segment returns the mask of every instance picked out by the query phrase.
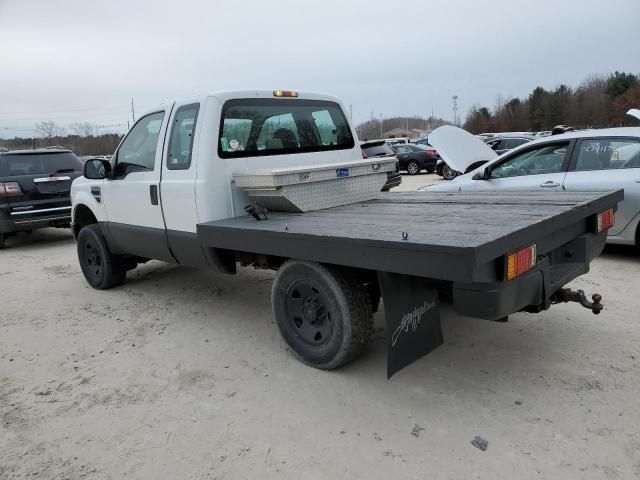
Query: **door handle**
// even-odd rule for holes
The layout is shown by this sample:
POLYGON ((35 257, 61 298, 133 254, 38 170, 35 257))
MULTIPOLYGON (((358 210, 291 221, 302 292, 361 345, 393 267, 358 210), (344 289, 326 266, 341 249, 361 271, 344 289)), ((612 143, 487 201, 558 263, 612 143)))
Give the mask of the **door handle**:
POLYGON ((151 204, 154 205, 158 205, 158 186, 156 185, 150 185, 150 196, 151 204))
POLYGON ((560 183, 552 182, 553 181, 548 181, 540 185, 540 187, 545 188, 552 188, 559 187, 560 185, 560 183))

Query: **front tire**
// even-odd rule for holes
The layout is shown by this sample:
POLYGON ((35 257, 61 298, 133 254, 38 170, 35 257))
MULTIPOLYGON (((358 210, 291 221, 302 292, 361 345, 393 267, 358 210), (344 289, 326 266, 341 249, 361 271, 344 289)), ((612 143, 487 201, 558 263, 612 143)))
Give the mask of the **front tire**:
POLYGON ((126 270, 122 264, 119 257, 112 254, 108 248, 98 224, 92 224, 82 228, 78 236, 77 243, 77 250, 80 266, 87 282, 94 288, 102 290, 111 288, 122 283, 126 280, 126 270))
POLYGON ((272 303, 273 313, 284 340, 299 359, 304 363, 316 368, 328 370, 342 366, 359 356, 366 349, 373 327, 373 319, 369 293, 364 283, 338 268, 305 261, 289 260, 280 267, 272 287, 272 303))
POLYGON ((447 180, 452 180, 458 176, 458 172, 452 169, 447 165, 446 164, 443 168, 443 178, 447 180))
POLYGON ((414 161, 412 161, 408 163, 407 167, 407 171, 409 175, 416 175, 420 173, 420 167, 418 163, 414 161))

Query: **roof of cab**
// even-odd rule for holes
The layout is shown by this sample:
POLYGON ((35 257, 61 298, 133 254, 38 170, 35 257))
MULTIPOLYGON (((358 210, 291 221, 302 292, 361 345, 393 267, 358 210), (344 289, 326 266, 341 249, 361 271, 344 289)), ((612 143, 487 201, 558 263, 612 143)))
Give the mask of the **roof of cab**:
MULTIPOLYGON (((340 99, 334 96, 328 94, 316 92, 309 92, 294 90, 299 95, 296 97, 277 97, 273 94, 275 90, 239 90, 217 91, 211 92, 203 96, 179 99, 175 100, 182 104, 202 102, 208 98, 215 98, 222 103, 235 99, 260 98, 277 98, 283 101, 300 100, 320 100, 340 103, 340 99)), ((155 108, 147 110, 142 116, 165 109, 173 104, 174 100, 165 104, 159 105, 155 108)))

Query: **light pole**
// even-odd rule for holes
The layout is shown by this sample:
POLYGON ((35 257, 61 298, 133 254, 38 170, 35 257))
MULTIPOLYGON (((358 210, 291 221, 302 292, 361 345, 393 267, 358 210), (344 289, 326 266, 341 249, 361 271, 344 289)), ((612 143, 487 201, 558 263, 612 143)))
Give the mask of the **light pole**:
POLYGON ((457 113, 458 111, 458 95, 454 95, 452 96, 453 108, 453 122, 457 127, 458 123, 457 113))

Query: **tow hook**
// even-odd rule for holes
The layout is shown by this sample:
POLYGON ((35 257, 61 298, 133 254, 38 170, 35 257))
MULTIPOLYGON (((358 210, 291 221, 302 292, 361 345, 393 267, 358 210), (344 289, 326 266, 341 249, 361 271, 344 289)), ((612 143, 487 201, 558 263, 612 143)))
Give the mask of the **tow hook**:
POLYGON ((591 296, 593 302, 591 302, 587 299, 583 290, 572 291, 570 288, 563 288, 556 292, 552 297, 552 302, 555 303, 578 302, 584 307, 591 310, 594 314, 598 314, 603 310, 603 305, 601 304, 602 296, 596 293, 591 296))

